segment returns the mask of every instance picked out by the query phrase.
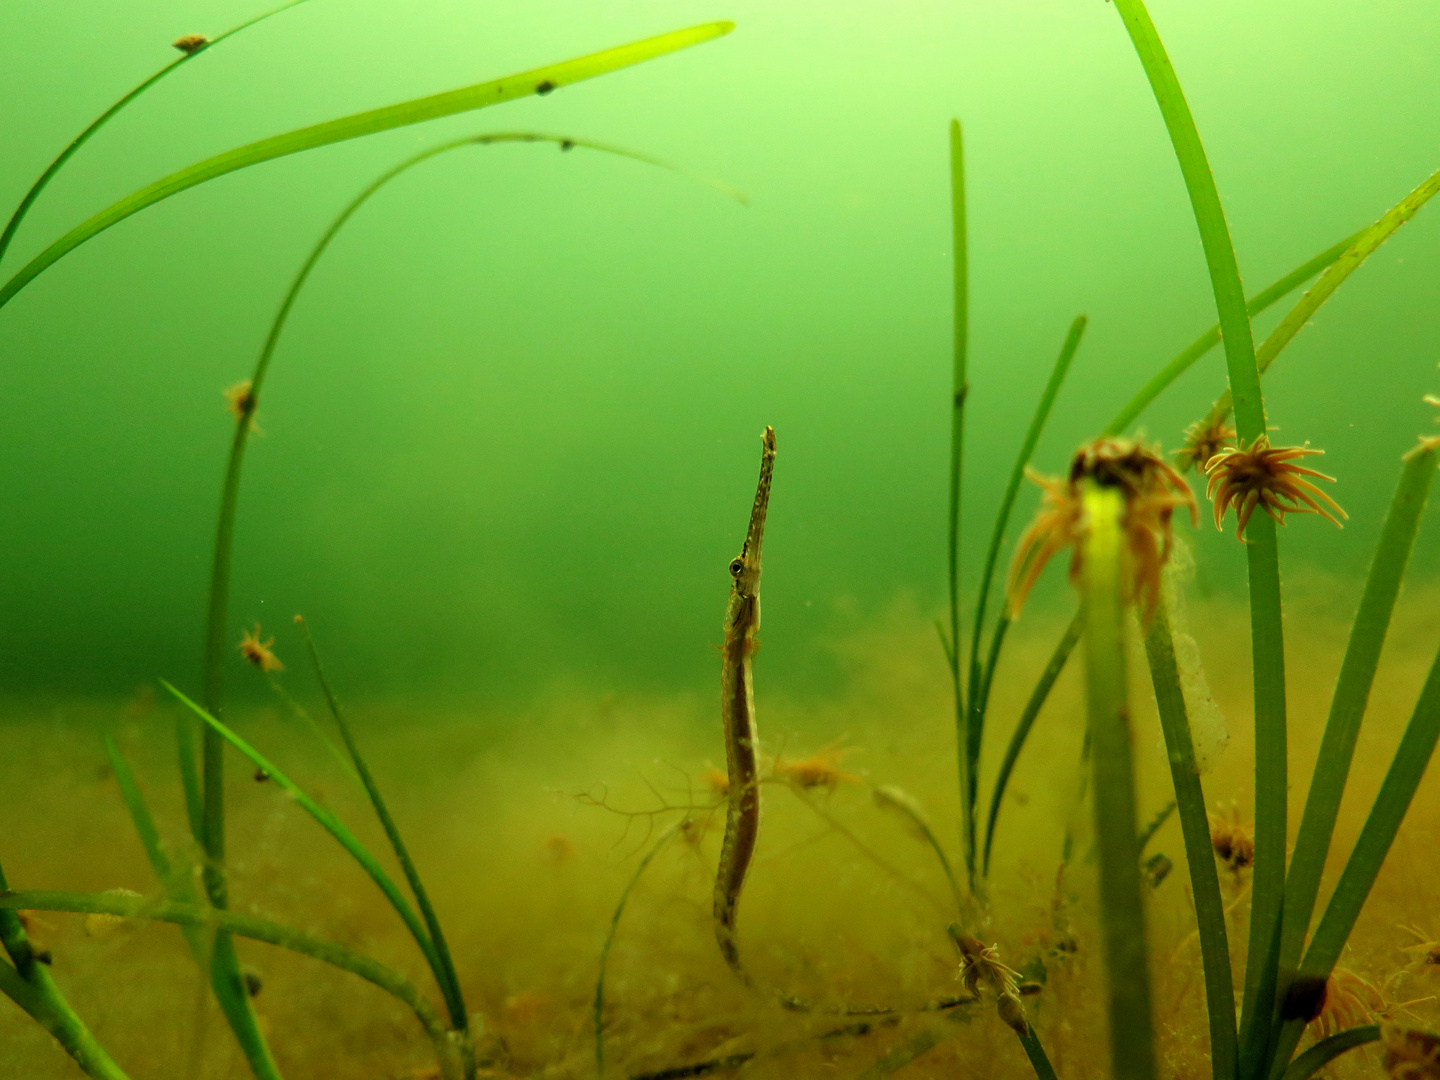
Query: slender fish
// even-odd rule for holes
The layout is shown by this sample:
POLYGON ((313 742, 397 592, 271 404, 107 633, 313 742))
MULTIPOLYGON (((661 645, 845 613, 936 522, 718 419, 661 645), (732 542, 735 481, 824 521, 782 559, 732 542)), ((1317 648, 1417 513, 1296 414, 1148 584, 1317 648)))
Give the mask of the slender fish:
POLYGON ((761 550, 776 452, 774 429, 767 426, 763 434, 759 480, 742 551, 728 564, 732 582, 723 628, 721 699, 728 774, 726 827, 715 887, 714 914, 717 942, 727 963, 748 986, 751 982, 740 961, 735 935, 738 903, 758 838, 761 805, 752 664, 761 614, 760 604, 761 550))

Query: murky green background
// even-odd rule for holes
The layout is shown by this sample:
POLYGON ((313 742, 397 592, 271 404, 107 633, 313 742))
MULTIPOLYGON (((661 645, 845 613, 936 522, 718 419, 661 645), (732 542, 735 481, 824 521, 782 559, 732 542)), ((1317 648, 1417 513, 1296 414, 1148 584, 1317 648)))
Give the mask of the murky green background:
MULTIPOLYGON (((219 391, 246 375, 290 274, 338 207, 379 170, 420 146, 471 131, 533 128, 618 142, 734 182, 753 198, 747 209, 676 175, 597 155, 510 145, 451 155, 413 172, 366 207, 334 246, 297 308, 267 387, 242 498, 231 621, 277 628, 283 656, 299 661, 288 616, 305 611, 354 695, 520 696, 555 678, 595 687, 712 689, 726 565, 742 535, 763 423, 777 426, 781 450, 767 555, 764 679, 775 691, 824 689, 837 670, 830 641, 901 599, 923 616, 941 607, 950 333, 946 121, 966 122, 973 258, 972 554, 1066 324, 1082 310, 1092 325, 1036 464, 1052 472, 1155 368, 1214 320, 1198 239, 1160 119, 1115 11, 1101 0, 507 3, 314 0, 200 58, 91 143, 27 221, 9 268, 85 215, 164 173, 244 140, 719 17, 740 23, 729 38, 552 95, 267 164, 182 195, 118 226, 55 267, 0 314, 0 679, 8 690, 120 691, 162 673, 194 686, 213 518, 230 425, 219 391)), ((1205 136, 1251 292, 1384 211, 1440 163, 1440 10, 1427 0, 1217 0, 1152 4, 1205 136)), ((1370 261, 1284 356, 1267 386, 1279 438, 1324 446, 1351 528, 1302 519, 1284 535, 1288 554, 1350 578, 1364 567, 1401 453, 1432 420, 1419 395, 1440 390, 1440 223, 1432 206, 1370 261)), ((8 208, 59 147, 115 96, 167 60, 179 33, 218 31, 253 12, 248 2, 68 1, 0 5, 1 198, 8 208)), ((1217 351, 1151 409, 1145 427, 1170 445, 1224 384, 1217 351)), ((1241 580, 1241 550, 1210 532, 1200 544, 1203 585, 1224 589, 1241 580)), ((1440 553, 1433 528, 1417 554, 1424 575, 1440 553)), ((1050 603, 1069 602, 1052 572, 1050 603)))

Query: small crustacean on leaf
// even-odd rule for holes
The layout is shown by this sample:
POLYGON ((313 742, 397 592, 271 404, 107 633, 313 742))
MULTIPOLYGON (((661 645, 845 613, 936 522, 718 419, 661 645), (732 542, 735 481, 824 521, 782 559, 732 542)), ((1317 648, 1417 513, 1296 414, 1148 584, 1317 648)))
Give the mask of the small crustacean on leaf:
POLYGON ((263 434, 254 418, 258 402, 253 390, 253 382, 247 379, 228 386, 223 392, 228 410, 237 422, 247 422, 250 433, 263 434))
POLYGON ((1333 477, 1297 464, 1300 459, 1324 452, 1310 447, 1273 447, 1267 435, 1261 435, 1248 445, 1222 450, 1205 465, 1209 479, 1206 495, 1213 501, 1216 529, 1223 529, 1223 518, 1232 505, 1236 509, 1238 523, 1236 536, 1243 541, 1245 528, 1258 505, 1278 523, 1284 524, 1286 513, 1316 513, 1342 528, 1341 518, 1349 518, 1344 510, 1308 478, 1312 477, 1334 482, 1333 477))
POLYGON ((1440 1035, 1427 1031, 1387 1023, 1381 1026, 1381 1039, 1384 1050, 1381 1064, 1387 1074, 1395 1080, 1440 1080, 1440 1035))
POLYGON ((247 631, 238 646, 240 652, 247 662, 266 673, 276 672, 284 670, 284 666, 273 651, 274 637, 262 642, 260 638, 261 628, 258 622, 252 631, 247 631))
POLYGON ((1203 473, 1208 462, 1223 450, 1231 448, 1235 444, 1236 432, 1235 426, 1225 416, 1209 418, 1190 424, 1184 432, 1184 446, 1173 453, 1178 470, 1183 474, 1192 470, 1203 473))
POLYGON ((1127 599, 1138 604, 1147 619, 1158 602, 1162 570, 1173 550, 1173 514, 1178 507, 1188 507, 1194 521, 1196 514, 1195 501, 1186 481, 1156 448, 1128 438, 1101 438, 1077 450, 1066 479, 1043 477, 1028 471, 1029 477, 1043 488, 1042 507, 1019 541, 1006 586, 1010 618, 1015 619, 1048 561, 1067 547, 1073 548, 1070 572, 1072 581, 1078 580, 1082 567, 1082 541, 1086 531, 1083 496, 1086 483, 1121 489, 1126 503, 1122 526, 1125 537, 1127 599))
POLYGON ((172 47, 188 55, 198 52, 210 44, 210 39, 204 35, 198 34, 186 34, 172 42, 172 47))

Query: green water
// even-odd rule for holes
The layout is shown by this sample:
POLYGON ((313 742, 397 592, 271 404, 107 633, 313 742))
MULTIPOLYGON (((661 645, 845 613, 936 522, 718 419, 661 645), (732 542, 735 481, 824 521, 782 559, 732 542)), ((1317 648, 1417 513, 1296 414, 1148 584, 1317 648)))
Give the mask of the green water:
MULTIPOLYGON (((522 699, 545 683, 712 692, 727 562, 741 538, 763 424, 775 424, 781 445, 767 554, 764 680, 773 693, 824 691, 838 671, 831 642, 902 601, 923 617, 941 610, 950 332, 946 123, 965 122, 971 211, 972 387, 965 548, 976 555, 1023 426, 1071 317, 1086 312, 1091 328, 1035 462, 1053 473, 1159 365, 1215 319, 1198 236, 1157 111, 1114 9, 1099 0, 860 4, 691 3, 411 4, 314 0, 197 59, 101 134, 38 203, 6 262, 12 269, 73 223, 138 186, 201 157, 274 132, 723 16, 739 23, 730 37, 558 93, 271 163, 184 194, 119 225, 56 266, 0 313, 0 683, 8 692, 117 693, 161 674, 196 685, 210 544, 230 427, 220 390, 246 375, 288 279, 332 214, 378 171, 413 150, 469 131, 535 129, 617 142, 736 184, 751 197, 747 208, 681 176, 590 153, 507 145, 451 155, 415 170, 364 208, 327 256, 295 311, 265 392, 242 491, 230 623, 276 628, 283 656, 300 659, 284 624, 301 610, 324 637, 352 695, 522 699)), ((1438 165, 1440 10, 1423 1, 1157 3, 1152 12, 1184 82, 1220 185, 1250 292, 1378 216, 1438 165)), ((1364 568, 1400 453, 1432 422, 1420 394, 1440 390, 1440 236, 1430 208, 1382 249, 1288 350, 1265 385, 1282 440, 1319 445, 1353 522, 1343 535, 1313 518, 1285 531, 1286 564, 1352 576, 1364 568)), ((217 30, 253 13, 248 3, 64 2, 0 8, 0 100, 5 101, 0 201, 12 203, 65 141, 120 92, 164 62, 178 33, 217 30)), ((1142 420, 1169 447, 1225 384, 1218 350, 1170 390, 1142 420)), ((1204 587, 1225 590, 1244 575, 1240 548, 1206 531, 1199 542, 1204 587)), ((1432 530, 1417 549, 1416 570, 1430 575, 1440 546, 1432 530)), ((1055 572, 1037 601, 1070 604, 1055 572)))

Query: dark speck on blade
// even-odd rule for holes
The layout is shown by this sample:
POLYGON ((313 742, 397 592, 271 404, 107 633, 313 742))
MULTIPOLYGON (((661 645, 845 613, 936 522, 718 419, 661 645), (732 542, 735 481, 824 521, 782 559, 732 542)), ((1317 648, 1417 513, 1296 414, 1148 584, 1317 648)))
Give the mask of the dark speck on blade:
POLYGON ((574 140, 566 139, 560 143, 560 149, 564 152, 572 150, 575 145, 574 140))
POLYGON ((550 93, 556 88, 556 84, 552 81, 547 79, 536 85, 535 90, 537 94, 543 96, 550 93))

